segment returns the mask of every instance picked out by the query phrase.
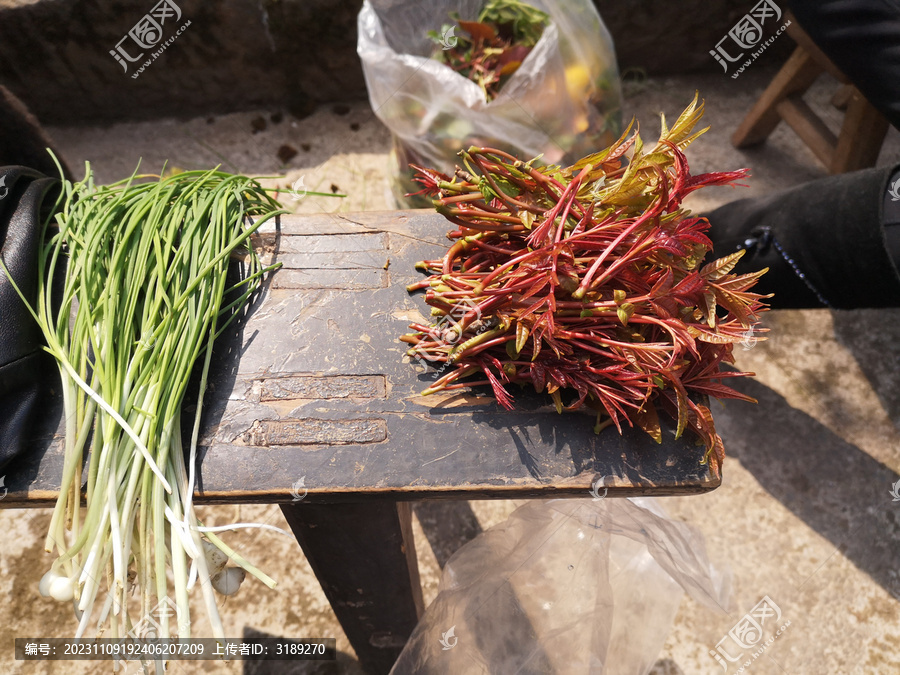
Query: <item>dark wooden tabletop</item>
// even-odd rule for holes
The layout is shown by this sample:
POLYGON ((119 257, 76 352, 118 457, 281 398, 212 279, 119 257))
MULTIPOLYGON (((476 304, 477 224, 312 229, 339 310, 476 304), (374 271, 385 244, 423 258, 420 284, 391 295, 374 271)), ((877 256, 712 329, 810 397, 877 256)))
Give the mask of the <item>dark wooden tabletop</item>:
MULTIPOLYGON (((572 496, 591 497, 592 484, 609 496, 688 494, 713 490, 721 484, 701 461, 705 450, 686 437, 676 441, 669 427, 660 446, 639 430, 593 432, 593 416, 576 412, 558 414, 547 396, 523 390, 512 391, 518 407, 510 413, 497 406, 487 390, 423 397, 419 393, 435 380, 434 370, 414 366, 405 354, 408 346, 397 339, 412 322, 429 315, 421 294, 409 295, 404 287, 423 276, 413 268, 417 260, 439 257, 449 244, 444 235, 451 228, 442 217, 427 210, 343 215, 287 216, 264 237, 284 267, 275 273, 247 319, 220 350, 205 407, 197 498, 199 502, 291 502, 300 497, 309 502, 355 501, 360 499, 501 498, 572 496)), ((6 468, 7 495, 0 506, 47 506, 55 501, 62 463, 58 403, 46 410, 43 430, 37 430, 32 453, 6 468)))

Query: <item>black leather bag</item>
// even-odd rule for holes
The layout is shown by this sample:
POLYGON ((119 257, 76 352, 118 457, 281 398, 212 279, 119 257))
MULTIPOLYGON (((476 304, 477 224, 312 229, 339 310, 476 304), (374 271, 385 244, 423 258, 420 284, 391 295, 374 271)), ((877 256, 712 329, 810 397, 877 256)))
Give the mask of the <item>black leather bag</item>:
MULTIPOLYGON (((0 472, 15 457, 28 449, 26 441, 31 435, 34 415, 46 384, 46 356, 42 351, 43 340, 38 326, 5 273, 0 268, 0 472)), ((55 203, 58 180, 22 166, 0 167, 0 257, 18 287, 33 306, 36 300, 38 281, 38 260, 42 223, 55 203)))

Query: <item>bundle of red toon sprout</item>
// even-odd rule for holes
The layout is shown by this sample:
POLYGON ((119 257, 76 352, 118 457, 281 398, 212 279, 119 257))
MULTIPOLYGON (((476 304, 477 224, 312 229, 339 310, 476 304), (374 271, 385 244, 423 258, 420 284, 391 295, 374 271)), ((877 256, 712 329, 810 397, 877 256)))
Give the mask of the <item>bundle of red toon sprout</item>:
POLYGON ((704 111, 697 97, 669 130, 663 116, 661 138, 648 152, 631 126, 617 143, 568 167, 537 167, 498 150, 474 147, 460 153, 464 166, 453 177, 415 166, 424 193, 433 196, 436 209, 459 228, 447 234, 455 242, 442 259, 423 261, 416 266, 432 274, 407 290, 426 290, 425 299, 432 308, 433 324, 411 324, 413 332, 400 339, 412 345, 408 355, 440 364, 444 373, 424 394, 489 384, 500 406, 513 408, 510 384, 529 384, 552 397, 558 411, 587 407, 597 412, 597 432, 609 425, 637 425, 659 442, 663 441, 658 408, 673 417, 676 437, 691 429, 705 445, 712 472, 717 475, 725 452, 706 401, 708 397, 754 400, 722 383, 725 378, 751 374, 722 369, 722 363, 733 363, 733 344, 745 339, 765 305, 751 289, 765 270, 743 275, 730 274, 742 252, 703 264, 713 244, 707 236, 708 222, 682 208, 682 200, 695 190, 708 185, 732 185, 747 175, 747 170, 691 175, 683 149, 705 131, 693 132, 704 111))

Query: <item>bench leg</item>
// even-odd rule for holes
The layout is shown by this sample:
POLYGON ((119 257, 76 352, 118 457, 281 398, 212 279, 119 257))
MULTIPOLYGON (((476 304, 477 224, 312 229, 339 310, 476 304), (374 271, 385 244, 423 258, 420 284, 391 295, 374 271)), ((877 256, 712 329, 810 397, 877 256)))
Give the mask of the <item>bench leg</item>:
POLYGON ((410 504, 405 502, 379 501, 354 504, 282 504, 282 511, 319 581, 364 670, 374 675, 389 672, 423 612, 423 602, 412 532, 410 504))
POLYGON ((889 127, 887 119, 863 97, 859 91, 854 89, 849 98, 841 133, 838 139, 829 173, 836 174, 875 166, 885 137, 889 127))
POLYGON ((784 99, 793 94, 801 94, 808 89, 823 70, 806 51, 798 47, 754 105, 732 137, 732 144, 738 148, 744 148, 763 143, 782 120, 776 106, 784 99))

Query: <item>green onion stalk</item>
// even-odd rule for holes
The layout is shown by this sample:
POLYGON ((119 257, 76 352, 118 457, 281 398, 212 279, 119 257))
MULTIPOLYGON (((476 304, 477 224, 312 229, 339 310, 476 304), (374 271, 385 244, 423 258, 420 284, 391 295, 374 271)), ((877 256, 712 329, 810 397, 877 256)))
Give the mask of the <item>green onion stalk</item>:
MULTIPOLYGON (((179 638, 191 637, 189 591, 199 583, 214 638, 225 638, 213 590, 232 593, 247 572, 271 588, 276 583, 224 543, 198 520, 192 500, 200 420, 214 341, 258 290, 265 275, 277 266, 264 267, 250 241, 252 233, 283 210, 256 180, 215 170, 182 172, 168 177, 133 176, 112 185, 96 185, 88 163, 84 180, 74 184, 64 180, 54 216, 47 218, 39 264, 38 306, 31 308, 60 371, 65 419, 65 455, 61 486, 45 544, 46 551, 58 554, 41 583, 42 594, 73 603, 79 623, 75 637, 85 636, 96 614, 96 634, 124 638, 135 628, 128 601, 139 590, 139 617, 149 616, 160 601, 168 600, 171 576, 179 638), (194 364, 201 363, 199 392, 186 456, 182 441, 182 409, 194 364), (226 281, 229 266, 235 258, 242 260, 242 277, 236 285, 226 281), (82 508, 82 467, 87 452, 86 505, 82 508), (107 591, 103 603, 96 603, 101 589, 107 591)), ((167 612, 159 612, 160 637, 174 636, 167 612)))

